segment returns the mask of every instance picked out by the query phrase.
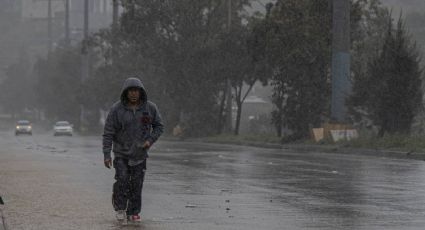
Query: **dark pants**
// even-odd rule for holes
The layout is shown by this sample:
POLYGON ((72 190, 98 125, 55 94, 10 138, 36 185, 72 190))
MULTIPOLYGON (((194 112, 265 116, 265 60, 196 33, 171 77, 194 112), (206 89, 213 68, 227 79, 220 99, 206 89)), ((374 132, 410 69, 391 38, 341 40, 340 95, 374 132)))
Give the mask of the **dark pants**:
POLYGON ((146 160, 142 163, 135 166, 128 166, 128 160, 123 158, 114 158, 113 165, 115 169, 115 179, 117 181, 113 184, 113 188, 112 203, 115 211, 122 210, 126 210, 127 215, 135 215, 140 213, 142 204, 142 191, 146 166, 146 160))

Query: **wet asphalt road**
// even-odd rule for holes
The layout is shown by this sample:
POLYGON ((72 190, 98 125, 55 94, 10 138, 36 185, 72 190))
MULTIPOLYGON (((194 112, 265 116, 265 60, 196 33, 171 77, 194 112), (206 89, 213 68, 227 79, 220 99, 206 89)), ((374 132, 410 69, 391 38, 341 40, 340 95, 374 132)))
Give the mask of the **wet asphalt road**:
POLYGON ((4 211, 10 229, 143 229, 156 230, 179 229, 185 230, 220 229, 366 229, 425 229, 425 162, 421 161, 350 155, 318 153, 306 153, 235 146, 159 141, 151 151, 145 183, 143 198, 142 224, 135 226, 120 226, 115 221, 110 199, 114 173, 103 166, 100 137, 54 137, 50 134, 15 137, 12 132, 0 132, 0 192, 6 203, 4 211))

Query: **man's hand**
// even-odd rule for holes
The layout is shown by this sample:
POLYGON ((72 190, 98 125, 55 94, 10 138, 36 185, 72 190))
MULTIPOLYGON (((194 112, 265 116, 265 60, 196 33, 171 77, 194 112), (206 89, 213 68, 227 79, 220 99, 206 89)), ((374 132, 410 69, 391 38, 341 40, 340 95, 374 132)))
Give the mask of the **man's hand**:
POLYGON ((143 149, 149 149, 151 147, 151 143, 149 141, 145 141, 143 145, 143 149))
POLYGON ((108 159, 104 159, 104 164, 106 168, 110 169, 112 166, 112 159, 110 158, 106 158, 108 159))

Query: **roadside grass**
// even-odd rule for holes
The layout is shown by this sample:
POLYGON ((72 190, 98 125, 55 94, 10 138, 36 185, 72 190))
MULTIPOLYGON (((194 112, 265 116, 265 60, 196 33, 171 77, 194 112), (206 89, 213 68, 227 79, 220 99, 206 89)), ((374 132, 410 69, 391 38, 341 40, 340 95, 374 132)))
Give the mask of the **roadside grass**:
POLYGON ((349 141, 344 141, 336 143, 345 145, 344 146, 356 148, 365 148, 384 149, 405 150, 419 152, 425 152, 425 136, 415 135, 411 136, 407 135, 387 135, 381 138, 375 137, 362 137, 349 141))
MULTIPOLYGON (((421 152, 425 153, 425 136, 417 135, 387 135, 381 138, 369 135, 370 136, 364 136, 348 141, 341 141, 337 142, 327 141, 323 141, 318 143, 310 139, 302 141, 291 142, 287 144, 325 145, 355 148, 381 149, 396 150, 415 152, 421 152)), ((202 141, 227 144, 244 144, 248 143, 257 144, 282 144, 282 138, 280 138, 275 135, 270 134, 264 135, 248 135, 242 134, 237 136, 232 134, 224 134, 220 135, 201 138, 202 141)))
POLYGON ((255 135, 243 134, 239 135, 227 134, 223 134, 221 135, 212 136, 201 138, 201 140, 209 142, 226 143, 231 144, 233 143, 242 144, 247 142, 252 143, 261 143, 276 144, 280 144, 282 139, 274 135, 269 134, 263 135, 255 135))

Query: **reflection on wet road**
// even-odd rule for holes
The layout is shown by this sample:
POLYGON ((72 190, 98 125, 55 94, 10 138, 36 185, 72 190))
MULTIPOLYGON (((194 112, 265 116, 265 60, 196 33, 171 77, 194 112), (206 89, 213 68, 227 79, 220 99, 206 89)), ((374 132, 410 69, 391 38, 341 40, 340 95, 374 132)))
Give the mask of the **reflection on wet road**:
POLYGON ((6 215, 11 229, 250 229, 423 229, 425 225, 425 162, 421 161, 350 155, 298 152, 235 146, 161 141, 151 150, 143 197, 142 225, 121 227, 116 224, 110 201, 113 171, 103 168, 100 137, 54 137, 48 134, 16 137, 9 133, 0 132, 0 191, 7 202, 6 215))

